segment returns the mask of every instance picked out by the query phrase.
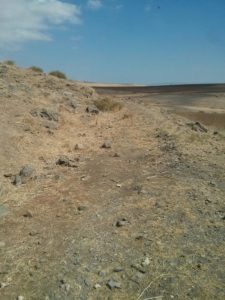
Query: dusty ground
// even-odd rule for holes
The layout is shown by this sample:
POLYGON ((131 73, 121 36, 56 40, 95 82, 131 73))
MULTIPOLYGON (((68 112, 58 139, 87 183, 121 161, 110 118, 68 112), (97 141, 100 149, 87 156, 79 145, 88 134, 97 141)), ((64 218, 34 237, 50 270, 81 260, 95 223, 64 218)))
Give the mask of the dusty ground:
POLYGON ((87 106, 100 97, 92 89, 72 82, 0 64, 0 146, 0 299, 45 299, 83 300, 88 299, 132 299, 136 300, 153 299, 225 299, 225 206, 224 202, 225 190, 225 135, 224 122, 209 122, 209 118, 199 120, 199 114, 225 113, 225 92, 207 94, 164 94, 114 93, 112 98, 123 103, 123 109, 117 112, 101 112, 97 115, 85 112, 87 106), (10 182, 25 164, 32 164, 36 170, 36 177, 24 184, 16 186, 10 182), (47 121, 43 118, 29 113, 38 108, 46 108, 58 113, 59 121, 47 121), (72 167, 56 165, 56 161, 61 155, 65 155, 76 163, 72 167), (207 132, 196 131, 189 125, 190 119, 206 125, 207 132), (102 144, 109 141, 112 148, 101 148, 102 144), (71 100, 76 101, 77 109, 71 108, 71 100), (107 285, 111 281, 111 289, 107 285))

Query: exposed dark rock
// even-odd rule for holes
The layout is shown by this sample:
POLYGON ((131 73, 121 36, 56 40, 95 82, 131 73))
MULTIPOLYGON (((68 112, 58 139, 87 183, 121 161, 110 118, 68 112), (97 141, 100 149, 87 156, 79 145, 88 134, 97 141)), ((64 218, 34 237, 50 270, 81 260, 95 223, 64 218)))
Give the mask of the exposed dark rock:
POLYGON ((77 101, 73 99, 69 99, 67 102, 67 105, 70 107, 74 110, 78 107, 78 105, 77 101))
POLYGON ((74 150, 83 150, 84 148, 85 147, 81 144, 77 144, 74 146, 74 150))
POLYGON ((21 185, 22 184, 22 180, 20 175, 15 175, 13 180, 13 184, 17 186, 21 185))
POLYGON ((95 105, 91 105, 86 108, 86 112, 93 114, 99 114, 100 111, 99 110, 95 105))
POLYGON ((117 221, 116 224, 117 227, 122 227, 128 225, 129 223, 125 218, 121 218, 123 219, 117 221))
POLYGON ((107 141, 103 143, 101 147, 102 148, 106 149, 110 149, 111 147, 111 142, 109 141, 107 141))
POLYGON ((75 162, 76 161, 71 159, 66 156, 61 156, 56 162, 56 164, 62 166, 75 168, 78 167, 77 163, 75 162))
POLYGON ((111 279, 107 282, 107 286, 112 290, 113 289, 120 289, 121 287, 121 283, 112 279, 111 279))
POLYGON ((78 211, 84 211, 88 209, 87 206, 79 205, 81 206, 78 206, 77 210, 78 208, 78 211))
POLYGON ((29 211, 25 212, 23 215, 23 217, 28 218, 32 218, 33 216, 31 212, 29 211))
POLYGON ((207 128, 203 126, 200 122, 190 122, 192 123, 187 123, 188 126, 193 130, 197 132, 207 133, 208 132, 207 128))
POLYGON ((40 108, 42 109, 35 109, 31 111, 31 115, 35 117, 40 117, 46 119, 50 121, 53 121, 58 122, 59 120, 59 116, 58 112, 44 108, 40 108))

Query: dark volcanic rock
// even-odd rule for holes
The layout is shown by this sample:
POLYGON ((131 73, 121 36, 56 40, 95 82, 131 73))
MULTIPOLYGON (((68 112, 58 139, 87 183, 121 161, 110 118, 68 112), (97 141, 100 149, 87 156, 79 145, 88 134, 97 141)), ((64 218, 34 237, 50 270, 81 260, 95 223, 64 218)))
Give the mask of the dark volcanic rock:
POLYGON ((40 117, 46 119, 50 121, 53 121, 58 122, 59 120, 59 116, 58 112, 44 108, 40 108, 42 109, 35 109, 31 111, 31 115, 35 117, 40 117))
POLYGON ((117 221, 116 224, 117 227, 122 227, 127 225, 130 223, 124 218, 122 219, 117 221))
POLYGON ((111 147, 111 142, 109 141, 107 141, 103 143, 101 147, 102 148, 106 149, 110 149, 111 147))
POLYGON ((207 133, 208 132, 207 128, 203 126, 200 122, 194 122, 196 123, 191 122, 191 123, 186 124, 190 127, 191 127, 191 129, 197 132, 207 133))
POLYGON ((75 162, 76 161, 69 158, 66 156, 61 156, 56 162, 56 164, 62 166, 71 167, 75 168, 78 167, 77 163, 75 162))
POLYGON ((107 286, 112 290, 113 289, 120 289, 121 288, 121 284, 117 281, 111 279, 107 282, 107 286))
POLYGON ((95 105, 91 105, 86 108, 86 112, 93 114, 99 114, 99 110, 95 105))

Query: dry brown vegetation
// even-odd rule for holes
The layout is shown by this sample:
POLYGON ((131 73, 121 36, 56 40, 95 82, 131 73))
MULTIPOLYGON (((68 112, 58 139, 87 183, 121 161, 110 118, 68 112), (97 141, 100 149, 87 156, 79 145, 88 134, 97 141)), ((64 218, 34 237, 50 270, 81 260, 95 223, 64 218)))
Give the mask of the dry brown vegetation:
POLYGON ((35 72, 39 73, 43 73, 43 69, 39 67, 35 66, 30 66, 32 67, 28 68, 35 72))
POLYGON ((57 71, 53 71, 49 72, 49 75, 56 77, 60 79, 67 79, 67 77, 63 72, 56 70, 57 71))
POLYGON ((94 103, 99 110, 105 112, 115 111, 114 112, 121 110, 123 106, 122 103, 108 97, 103 97, 105 98, 101 98, 94 101, 94 103))
POLYGON ((199 131, 197 126, 189 126, 191 120, 176 113, 187 110, 217 109, 222 112, 225 108, 225 94, 195 95, 176 95, 152 95, 116 93, 110 97, 106 94, 100 97, 92 88, 70 80, 59 80, 53 76, 33 72, 4 64, 0 64, 0 241, 0 299, 51 300, 133 300, 160 299, 208 300, 225 298, 225 258, 224 208, 225 188, 225 161, 224 128, 215 123, 207 125, 207 132, 199 131), (105 97, 122 104, 119 110, 112 109, 95 114, 86 112, 86 106, 101 102, 105 97), (32 168, 23 169, 27 164, 36 170, 27 181, 23 178, 32 168), (192 100, 188 104, 184 97, 192 100))

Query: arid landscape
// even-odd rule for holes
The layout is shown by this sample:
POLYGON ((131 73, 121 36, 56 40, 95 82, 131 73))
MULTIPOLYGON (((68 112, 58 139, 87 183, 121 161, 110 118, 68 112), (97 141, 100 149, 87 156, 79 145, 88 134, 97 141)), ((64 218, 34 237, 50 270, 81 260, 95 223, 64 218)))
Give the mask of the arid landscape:
POLYGON ((96 85, 94 89, 90 84, 63 79, 34 70, 1 63, 0 68, 0 273, 0 300, 7 300, 159 300, 180 299, 225 300, 225 100, 225 85, 206 85, 150 87, 96 85))

